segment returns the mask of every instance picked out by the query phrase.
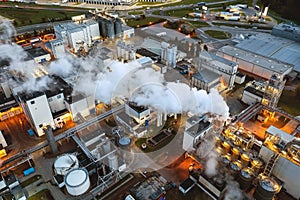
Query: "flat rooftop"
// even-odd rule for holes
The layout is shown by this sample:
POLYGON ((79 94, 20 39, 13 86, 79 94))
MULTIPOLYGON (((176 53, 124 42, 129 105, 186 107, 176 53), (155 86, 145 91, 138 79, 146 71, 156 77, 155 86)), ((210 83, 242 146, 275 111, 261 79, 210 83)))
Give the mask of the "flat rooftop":
POLYGON ((244 89, 244 90, 256 95, 257 96, 261 97, 262 99, 264 95, 263 96, 263 92, 256 89, 250 86, 249 86, 244 89))
POLYGON ((231 46, 224 46, 218 50, 220 52, 231 56, 254 64, 268 70, 276 72, 279 74, 281 74, 289 70, 293 67, 293 65, 283 62, 276 60, 272 58, 268 58, 264 56, 253 53, 243 49, 231 46))
POLYGON ((280 37, 274 36, 270 34, 261 34, 253 35, 249 37, 247 37, 235 46, 237 47, 244 50, 249 51, 253 53, 283 62, 294 66, 294 70, 298 72, 300 72, 300 43, 295 41, 280 37))
POLYGON ((210 70, 206 69, 202 69, 202 70, 198 72, 193 75, 194 78, 201 81, 205 83, 209 83, 214 81, 218 79, 219 79, 220 75, 210 70))
POLYGON ((48 52, 41 47, 38 47, 29 49, 24 50, 29 54, 30 57, 34 58, 45 55, 49 54, 48 52))
POLYGON ((219 56, 213 53, 208 52, 204 51, 202 51, 199 56, 200 56, 200 59, 204 57, 204 58, 211 59, 211 61, 216 61, 227 65, 230 66, 234 67, 235 66, 239 64, 235 62, 234 62, 219 56))
POLYGON ((149 108, 145 106, 141 106, 137 105, 137 103, 130 101, 131 102, 127 103, 128 106, 134 110, 139 113, 141 113, 149 109, 149 108))
POLYGON ((201 132, 205 130, 210 126, 211 126, 211 123, 208 121, 201 120, 201 121, 198 122, 200 123, 196 123, 196 124, 192 126, 188 129, 187 130, 188 133, 193 136, 197 136, 199 132, 201 132))

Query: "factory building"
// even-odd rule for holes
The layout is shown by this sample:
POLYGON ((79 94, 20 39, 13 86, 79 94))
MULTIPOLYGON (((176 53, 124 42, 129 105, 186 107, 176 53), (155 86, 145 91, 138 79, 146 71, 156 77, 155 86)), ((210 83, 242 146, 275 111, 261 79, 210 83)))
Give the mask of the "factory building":
POLYGON ((125 104, 125 113, 134 119, 137 123, 141 124, 146 123, 144 122, 150 118, 150 109, 147 107, 143 106, 139 106, 134 102, 130 102, 125 104))
POLYGON ((53 54, 55 58, 60 58, 64 57, 65 53, 65 51, 64 44, 62 39, 57 39, 53 40, 49 42, 50 44, 51 49, 52 53, 53 54))
POLYGON ((47 61, 47 62, 51 60, 51 58, 50 53, 46 51, 46 50, 41 47, 37 47, 35 48, 31 48, 24 50, 27 52, 28 56, 27 60, 34 60, 35 63, 43 63, 47 61))
POLYGON ((251 75, 269 80, 273 74, 278 74, 281 80, 293 70, 293 65, 262 56, 255 53, 252 53, 242 49, 230 46, 224 46, 218 50, 217 55, 229 60, 235 62, 239 64, 238 69, 242 71, 251 75))
POLYGON ((300 149, 299 143, 299 139, 275 127, 271 126, 266 132, 267 138, 259 153, 259 157, 260 157, 267 163, 273 162, 272 169, 271 173, 283 182, 283 188, 291 195, 296 199, 300 199, 300 191, 296 186, 300 184, 300 179, 294 177, 300 176, 300 162, 299 153, 300 149))
POLYGON ((116 37, 121 37, 122 33, 122 22, 120 18, 104 13, 99 13, 95 16, 97 17, 97 21, 99 25, 101 37, 104 39, 108 38, 109 39, 113 39, 116 37))
POLYGON ((40 136, 44 135, 43 126, 46 125, 50 125, 53 129, 60 128, 69 120, 78 120, 78 117, 85 117, 95 112, 95 107, 94 98, 90 96, 88 97, 84 96, 80 94, 71 96, 73 90, 65 81, 60 78, 56 76, 45 76, 39 78, 44 79, 50 79, 44 89, 39 92, 28 93, 20 91, 20 87, 16 87, 12 89, 13 93, 17 100, 17 101, 22 108, 28 121, 31 125, 35 132, 40 136))
POLYGON ((120 40, 117 43, 117 59, 123 61, 123 62, 127 62, 130 61, 135 60, 136 56, 135 54, 136 50, 135 49, 132 45, 128 44, 127 44, 124 42, 120 40))
MULTIPOLYGON (((106 0, 80 0, 80 2, 88 4, 101 5, 108 5, 115 6, 119 5, 123 6, 121 5, 127 6, 137 2, 136 0, 112 0, 114 1, 106 0)), ((68 0, 68 2, 73 2, 77 3, 79 1, 75 0, 68 0)))
POLYGON ((62 24, 54 25, 54 29, 56 37, 56 38, 61 40, 64 42, 65 48, 70 48, 76 54, 78 50, 83 47, 87 52, 87 48, 91 46, 93 42, 100 39, 100 36, 99 27, 98 23, 90 19, 91 20, 86 20, 80 23, 66 23, 62 24))
MULTIPOLYGON (((271 60, 275 59, 284 63, 287 63, 294 67, 293 70, 298 73, 300 73, 300 56, 299 58, 300 52, 300 43, 290 39, 282 38, 284 37, 279 37, 269 34, 259 33, 261 34, 257 34, 243 37, 244 38, 235 45, 235 46, 246 51, 253 52, 251 53, 257 54, 270 59, 271 60)), ((282 31, 278 33, 283 33, 283 31, 282 31)))
POLYGON ((218 88, 220 85, 220 75, 219 75, 216 73, 207 69, 203 69, 197 72, 198 73, 193 74, 190 83, 191 87, 195 87, 199 90, 202 89, 207 91, 208 92, 213 88, 218 89, 218 88))
POLYGON ((238 63, 231 61, 219 56, 215 55, 215 54, 204 51, 202 51, 199 55, 199 59, 198 64, 200 68, 205 68, 214 72, 218 74, 222 77, 222 83, 228 88, 233 88, 234 86, 235 79, 238 72, 238 63))
POLYGON ((254 103, 259 102, 264 105, 274 108, 276 107, 279 100, 285 84, 285 81, 281 81, 279 77, 277 75, 273 75, 270 80, 266 81, 267 82, 252 81, 247 84, 243 92, 241 100, 245 103, 249 105, 256 104, 254 103))
POLYGON ((133 38, 135 35, 134 28, 130 27, 126 25, 122 25, 122 36, 123 40, 130 39, 128 38, 133 38))
POLYGON ((196 120, 196 121, 192 126, 188 128, 184 131, 183 142, 183 148, 184 150, 189 152, 195 150, 201 141, 202 138, 206 136, 204 135, 211 133, 213 130, 213 124, 206 120, 205 116, 202 116, 200 120, 196 120))
POLYGON ((285 38, 296 41, 296 42, 300 42, 300 27, 295 24, 293 24, 281 23, 273 27, 271 35, 277 36, 285 38))
POLYGON ((170 44, 165 42, 161 42, 161 62, 167 66, 170 67, 174 68, 176 67, 177 57, 177 46, 174 44, 170 44))

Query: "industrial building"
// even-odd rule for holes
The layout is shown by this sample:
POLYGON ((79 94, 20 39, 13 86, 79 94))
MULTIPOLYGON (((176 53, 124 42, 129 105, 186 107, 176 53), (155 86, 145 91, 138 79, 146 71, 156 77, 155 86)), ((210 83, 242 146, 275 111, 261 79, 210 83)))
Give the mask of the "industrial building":
POLYGON ((51 51, 54 57, 56 58, 60 58, 64 57, 65 53, 65 49, 63 40, 61 39, 56 39, 49 42, 50 43, 51 51))
POLYGON ((125 62, 131 61, 136 59, 136 55, 135 54, 136 50, 135 47, 120 40, 117 43, 117 59, 122 61, 125 62))
POLYGON ((45 50, 41 47, 35 47, 37 48, 32 48, 24 50, 28 53, 28 59, 30 59, 34 60, 35 63, 42 63, 47 61, 47 62, 51 60, 51 58, 50 53, 45 50))
POLYGON ((104 39, 109 38, 107 39, 112 39, 121 37, 122 33, 122 22, 120 18, 118 17, 113 16, 106 13, 99 13, 97 14, 96 14, 98 25, 99 23, 100 33, 102 38, 104 39))
POLYGON ((266 81, 267 82, 252 81, 247 84, 243 92, 241 101, 249 105, 250 105, 254 104, 258 102, 264 105, 274 108, 276 107, 281 95, 283 89, 285 84, 285 81, 280 81, 279 77, 275 75, 273 75, 270 80, 266 81))
POLYGON ((220 82, 220 75, 219 75, 216 73, 207 69, 203 69, 192 75, 190 83, 191 87, 195 87, 199 90, 202 89, 207 91, 208 92, 213 88, 218 89, 221 83, 220 82))
POLYGON ((219 56, 215 55, 215 54, 204 51, 203 51, 199 54, 198 67, 199 68, 205 68, 214 72, 218 74, 222 77, 222 82, 226 88, 233 88, 234 86, 235 79, 238 72, 238 63, 231 61, 219 56))
POLYGON ((247 73, 250 75, 262 78, 267 80, 270 79, 273 74, 278 74, 281 80, 293 70, 293 65, 270 58, 259 55, 255 53, 250 52, 237 47, 229 46, 224 46, 217 51, 217 55, 222 57, 228 60, 238 63, 238 69, 243 72, 247 73))
POLYGON ((100 38, 100 31, 98 23, 93 20, 89 19, 79 23, 70 22, 56 25, 54 25, 54 29, 56 37, 56 38, 61 40, 64 42, 65 48, 71 48, 69 49, 75 53, 77 53, 81 47, 82 48, 86 51, 89 46, 90 48, 94 41, 99 40, 100 38))
MULTIPOLYGON (((80 0, 80 2, 88 4, 101 5, 109 5, 113 6, 122 5, 127 6, 137 2, 137 0, 115 0, 111 1, 107 0, 80 0)), ((75 0, 68 0, 68 2, 76 2, 76 3, 79 1, 75 0)))
POLYGON ((95 107, 94 98, 90 97, 86 97, 82 95, 72 95, 72 88, 64 81, 60 78, 56 76, 45 76, 40 79, 45 79, 50 78, 50 80, 44 91, 38 91, 30 93, 22 92, 19 87, 14 88, 12 89, 13 93, 19 104, 22 108, 28 121, 32 127, 39 136, 44 135, 43 127, 46 123, 46 125, 50 125, 53 129, 60 128, 64 125, 66 121, 76 119, 80 116, 85 117, 95 112, 95 107))
MULTIPOLYGON (((289 65, 293 66, 293 70, 299 73, 300 71, 300 44, 290 38, 287 39, 282 37, 275 36, 270 34, 266 34, 260 33, 260 34, 245 36, 244 39, 239 42, 235 47, 248 51, 261 56, 266 57, 266 59, 270 58, 271 61, 274 60, 280 61, 284 63, 288 63, 289 65)), ((283 34, 286 32, 284 31, 278 31, 278 33, 283 34)), ((279 28, 283 25, 279 25, 278 29, 279 28)))
POLYGON ((296 42, 300 42, 300 27, 295 24, 293 24, 281 23, 273 27, 271 35, 277 36, 285 38, 296 41, 296 42))
POLYGON ((213 124, 208 121, 207 120, 204 115, 199 119, 197 119, 193 125, 185 130, 184 132, 183 141, 183 149, 188 152, 195 150, 201 141, 201 139, 205 137, 206 134, 208 134, 212 133, 213 129, 213 124))
POLYGON ((161 42, 161 62, 167 66, 170 67, 174 68, 176 67, 177 59, 177 46, 174 44, 169 44, 165 42, 161 42))

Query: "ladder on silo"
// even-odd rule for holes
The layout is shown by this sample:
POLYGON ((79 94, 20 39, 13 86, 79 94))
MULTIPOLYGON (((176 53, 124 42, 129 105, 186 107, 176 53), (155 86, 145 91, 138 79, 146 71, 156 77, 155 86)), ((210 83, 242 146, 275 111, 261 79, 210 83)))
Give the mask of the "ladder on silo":
POLYGON ((271 156, 271 157, 266 165, 266 167, 264 169, 263 174, 266 176, 270 176, 277 160, 278 160, 279 156, 279 154, 275 153, 271 156))

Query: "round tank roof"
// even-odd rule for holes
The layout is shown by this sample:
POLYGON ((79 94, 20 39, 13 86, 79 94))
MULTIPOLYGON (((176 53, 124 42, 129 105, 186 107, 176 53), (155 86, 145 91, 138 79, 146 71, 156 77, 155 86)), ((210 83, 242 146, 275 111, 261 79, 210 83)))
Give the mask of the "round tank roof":
POLYGON ((77 157, 74 155, 70 154, 66 154, 57 158, 54 163, 54 167, 56 171, 57 174, 64 175, 69 171, 72 169, 78 168, 79 167, 79 163, 77 157))
POLYGON ((84 169, 73 169, 66 175, 65 180, 65 184, 69 187, 77 187, 83 184, 87 181, 88 177, 88 174, 86 170, 84 169))
POLYGON ((131 139, 128 137, 122 137, 121 139, 120 137, 119 143, 120 145, 125 146, 130 144, 131 143, 131 139))
POLYGON ((262 177, 264 178, 260 179, 259 183, 262 188, 267 191, 272 192, 276 192, 279 188, 279 184, 273 179, 269 177, 262 177))

